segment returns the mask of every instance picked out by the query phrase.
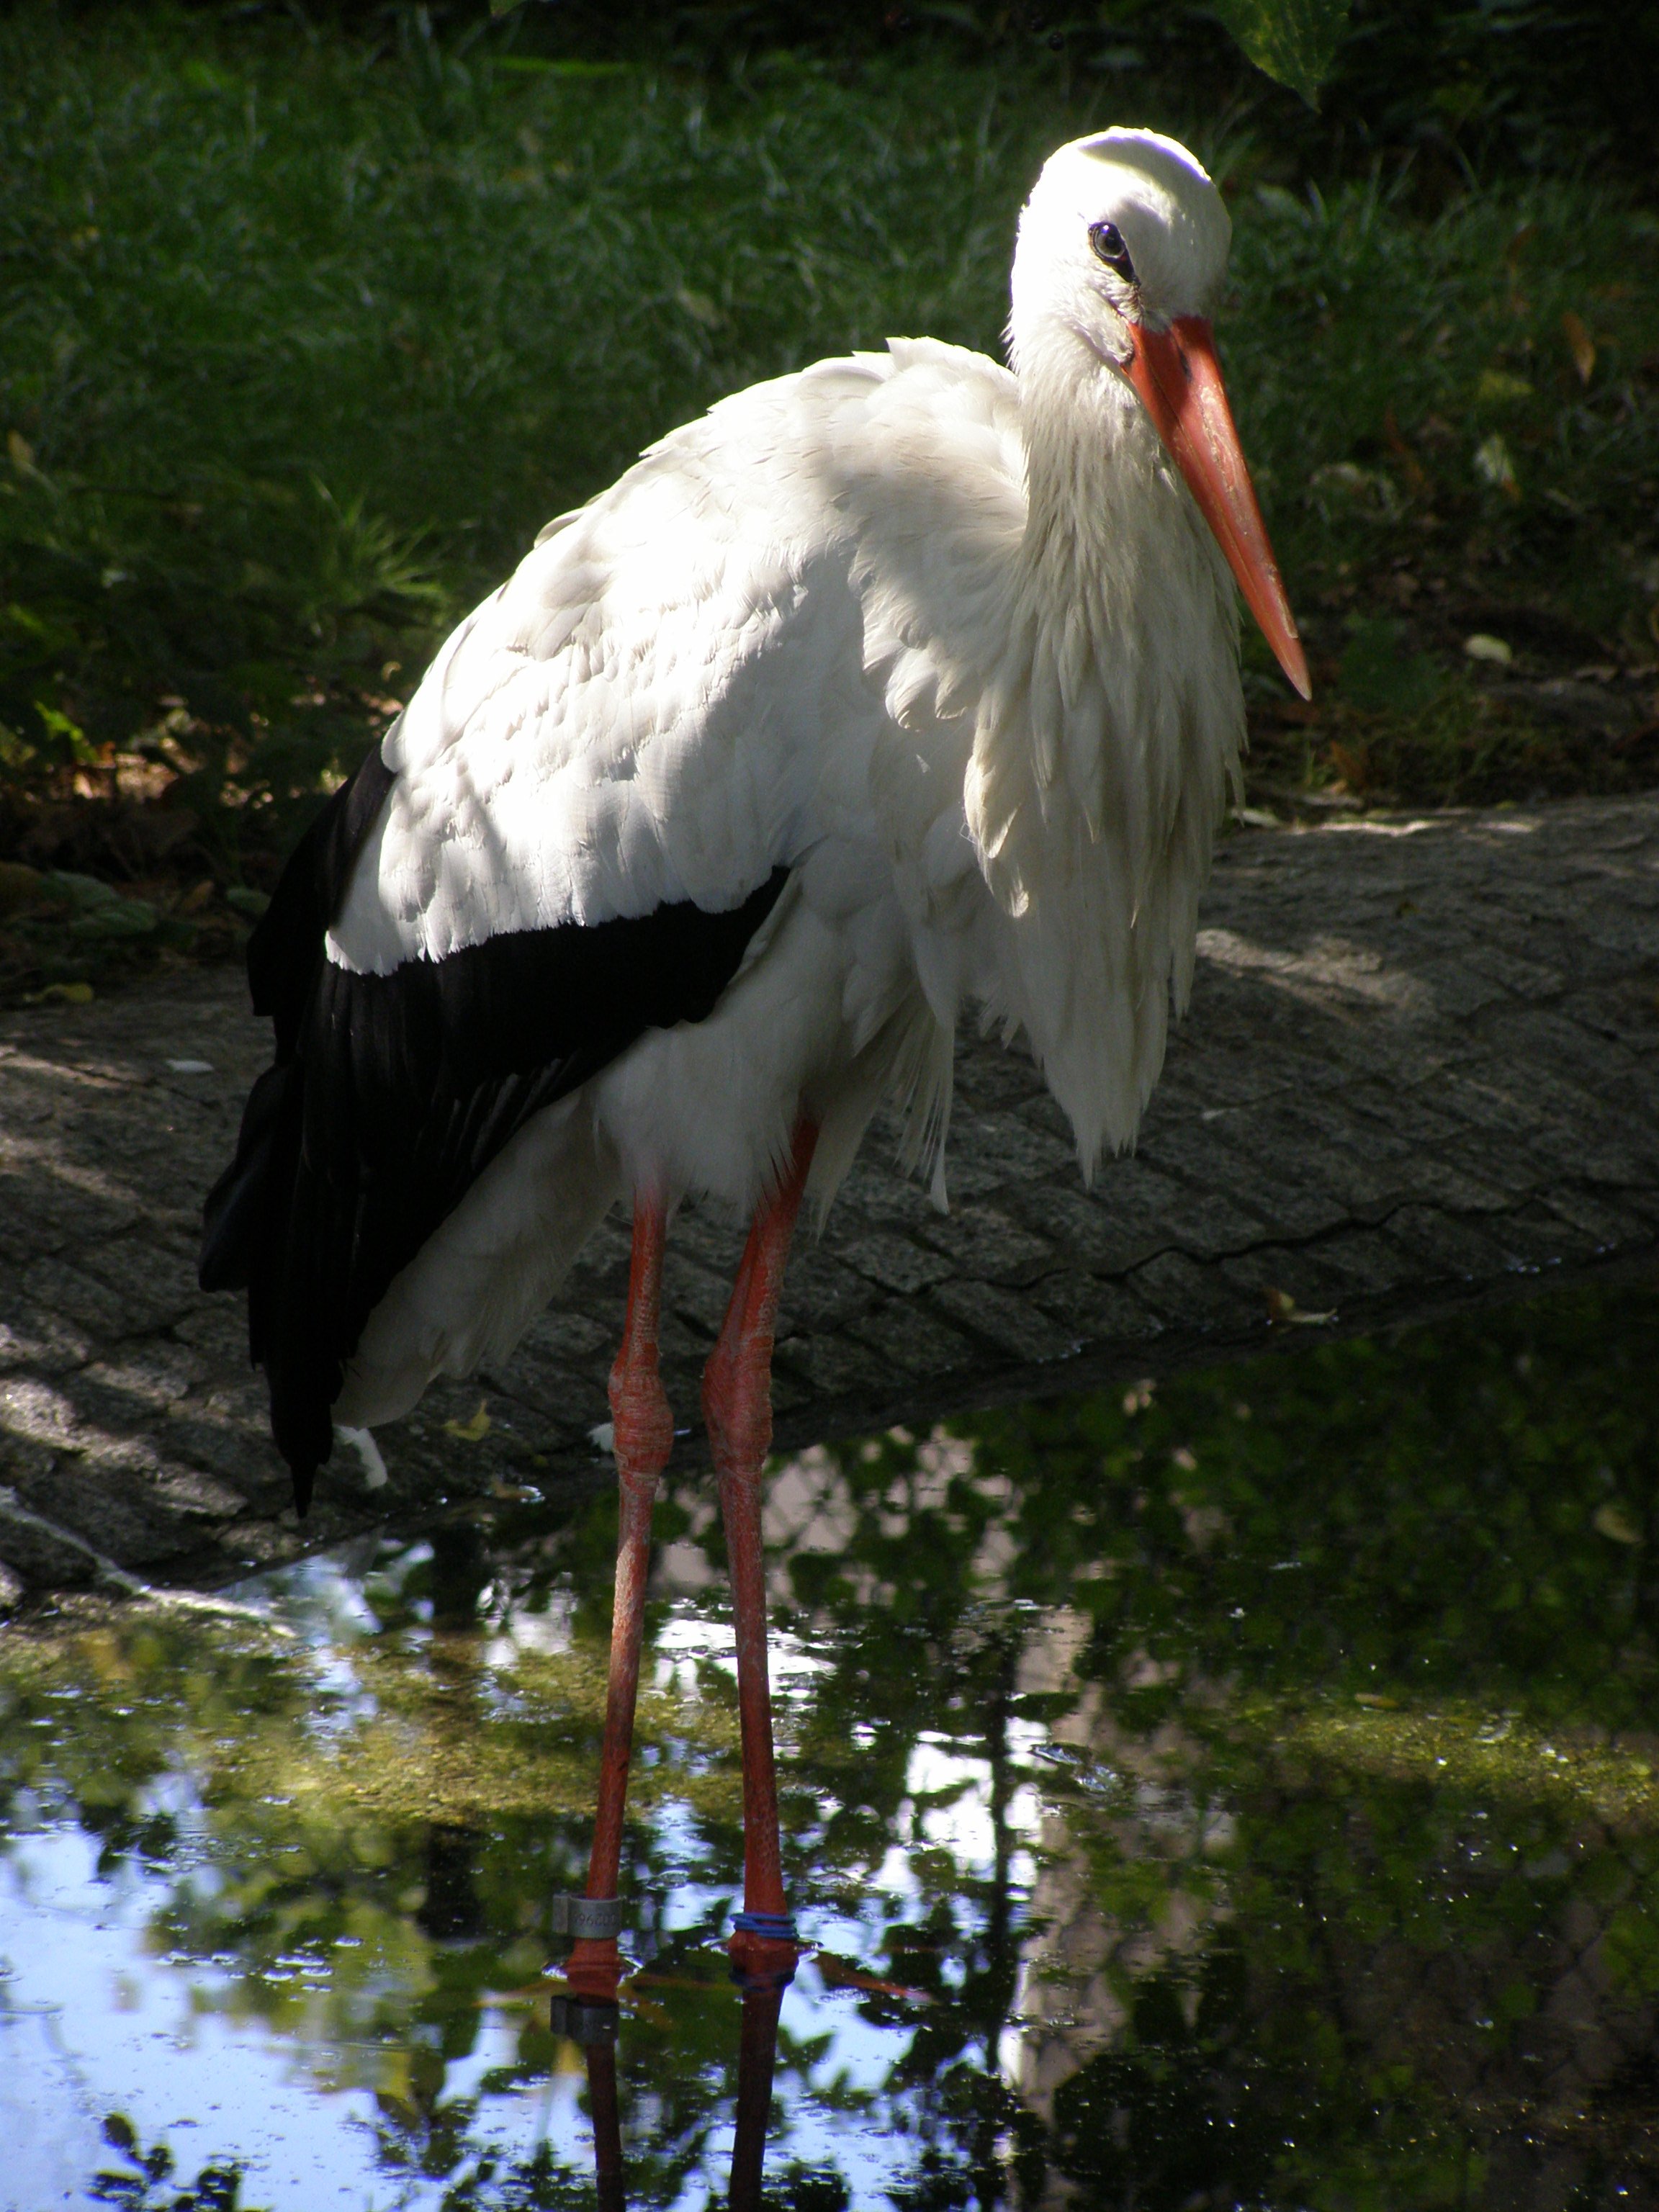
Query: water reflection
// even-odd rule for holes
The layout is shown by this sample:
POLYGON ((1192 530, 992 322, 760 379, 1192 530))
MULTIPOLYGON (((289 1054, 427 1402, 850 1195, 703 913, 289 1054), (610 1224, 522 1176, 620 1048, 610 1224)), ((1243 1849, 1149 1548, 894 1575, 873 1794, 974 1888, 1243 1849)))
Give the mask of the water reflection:
POLYGON ((768 1524, 788 1880, 811 1954, 787 1990, 735 1990, 722 1942, 741 1880, 737 1718, 718 1525, 702 1485, 683 1486, 663 1514, 623 1884, 637 1972, 614 2020, 550 2002, 551 1898, 580 1884, 602 1717, 613 1510, 608 1496, 308 1563, 212 1609, 76 1610, 1 1643, 0 2122, 11 2151, 0 2203, 484 2208, 775 2205, 1614 2207, 1659 2203, 1659 1796, 1653 1565, 1659 1412, 1653 1295, 1625 1287, 1375 1344, 1309 1346, 1208 1374, 805 1454, 774 1482, 768 1524))

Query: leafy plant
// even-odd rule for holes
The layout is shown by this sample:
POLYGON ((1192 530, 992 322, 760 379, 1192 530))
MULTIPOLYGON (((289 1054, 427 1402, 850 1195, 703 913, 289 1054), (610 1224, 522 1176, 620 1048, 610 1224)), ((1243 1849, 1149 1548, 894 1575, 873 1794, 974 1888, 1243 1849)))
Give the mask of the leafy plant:
POLYGON ((1356 619, 1341 659, 1340 678, 1343 696, 1355 706, 1373 712, 1414 714, 1434 704, 1445 687, 1445 675, 1432 657, 1405 649, 1406 625, 1397 618, 1373 617, 1356 619))
POLYGON ((1250 60, 1268 75, 1298 93, 1311 106, 1316 106, 1318 88, 1328 74, 1348 17, 1347 0, 1217 0, 1218 10, 1250 60))

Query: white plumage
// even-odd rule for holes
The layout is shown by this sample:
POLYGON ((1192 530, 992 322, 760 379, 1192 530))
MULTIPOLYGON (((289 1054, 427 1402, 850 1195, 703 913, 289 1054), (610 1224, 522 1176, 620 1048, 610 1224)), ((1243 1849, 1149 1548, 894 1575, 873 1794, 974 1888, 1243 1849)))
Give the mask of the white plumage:
POLYGON ((754 1216, 702 1397, 732 1562, 744 1763, 745 1892, 732 1949, 744 1973, 792 1970, 771 1742, 761 1517, 773 1333, 790 1236, 804 1194, 827 1207, 878 1102, 895 1097, 942 1204, 954 1032, 964 1012, 1026 1038, 1074 1129, 1082 1172, 1133 1139, 1192 975, 1197 902, 1243 731, 1231 569, 1294 684, 1307 670, 1238 447, 1203 311, 1222 278, 1231 226, 1193 157, 1152 133, 1111 131, 1060 149, 1023 213, 1012 286, 1011 368, 926 339, 820 365, 734 397, 659 443, 603 496, 560 520, 441 650, 397 726, 307 831, 248 948, 255 1005, 276 1021, 276 1058, 249 1097, 235 1159, 208 1200, 202 1280, 249 1291, 250 1333, 301 1512, 337 1428, 356 1436, 410 1408, 431 1380, 506 1354, 614 1200, 633 1204, 629 1307, 610 1390, 619 1486, 618 1558, 598 1814, 570 1984, 604 1997, 617 1985, 617 1894, 655 1489, 675 1434, 656 1353, 664 1241, 673 1204, 695 1191, 754 1216))
MULTIPOLYGON (((1011 367, 925 338, 821 364, 732 397, 656 445, 605 494, 548 526, 520 567, 450 637, 381 750, 392 781, 326 935, 326 960, 355 975, 392 976, 521 934, 646 915, 678 902, 726 912, 786 868, 788 880, 708 1018, 647 1030, 596 1074, 520 1127, 379 1300, 347 1368, 335 1419, 367 1427, 408 1410, 432 1377, 502 1356, 550 1295, 593 1224, 618 1197, 708 1194, 746 1213, 776 1179, 803 1112, 822 1127, 808 1192, 826 1207, 879 1100, 896 1095, 941 1203, 953 1031, 965 1013, 1025 1038, 1074 1129, 1082 1174, 1133 1139, 1191 980, 1197 902, 1243 732, 1233 584, 1194 468, 1150 406, 1142 357, 1203 312, 1223 276, 1231 225, 1216 191, 1189 154, 1151 133, 1114 131, 1063 149, 1048 163, 1022 218, 1012 285, 1011 367)), ((1286 607, 1280 658, 1305 686, 1286 607)))

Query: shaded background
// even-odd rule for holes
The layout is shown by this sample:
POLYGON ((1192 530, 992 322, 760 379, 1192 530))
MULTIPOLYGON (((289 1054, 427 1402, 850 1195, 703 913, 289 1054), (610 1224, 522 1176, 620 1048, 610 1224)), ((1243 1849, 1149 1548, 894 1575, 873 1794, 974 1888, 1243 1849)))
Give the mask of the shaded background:
POLYGON ((78 993, 159 961, 234 955, 302 821, 383 729, 450 623, 511 567, 544 520, 605 486, 647 441, 728 391, 826 354, 915 331, 998 350, 1014 215, 1042 157, 1066 136, 1129 117, 1182 135, 1213 167, 1235 213, 1233 283, 1218 325, 1243 435, 1313 656, 1315 705, 1291 698, 1253 635, 1246 647, 1253 808, 1273 813, 1643 788, 1659 769, 1659 236, 1646 138, 1659 10, 1530 4, 1357 7, 1315 108, 1251 65, 1215 14, 1185 7, 649 8, 532 0, 496 20, 478 6, 58 6, 27 0, 0 16, 0 994, 78 993))

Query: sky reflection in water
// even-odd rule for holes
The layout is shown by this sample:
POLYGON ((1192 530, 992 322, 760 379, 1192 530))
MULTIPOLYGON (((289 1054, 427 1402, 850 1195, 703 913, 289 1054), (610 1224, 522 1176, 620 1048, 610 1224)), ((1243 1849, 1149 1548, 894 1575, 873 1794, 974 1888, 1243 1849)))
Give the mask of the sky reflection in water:
MULTIPOLYGON (((1575 1294, 1375 1344, 1297 1343, 1254 1363, 804 1455, 773 1480, 769 1522, 789 1885, 811 1954, 781 2000, 766 2156, 766 2202, 811 2212, 843 2206, 1628 2207, 1659 2204, 1659 1797, 1653 1543, 1659 1539, 1659 1298, 1628 1286, 1575 1294)), ((721 1943, 740 1882, 736 1711, 719 1529, 704 1483, 681 1485, 664 1508, 623 1883, 640 1961, 612 2056, 549 2025, 550 1899, 581 1883, 603 1705, 612 1501, 504 1504, 493 1522, 315 1561, 233 1594, 236 1607, 76 1612, 0 1638, 0 2206, 514 2208, 595 2203, 595 2123, 613 2069, 623 2178, 599 2201, 687 2208, 725 2200, 738 2117, 744 2011, 721 1943)), ((749 1999, 749 2111, 764 2107, 765 2002, 749 1999)))

